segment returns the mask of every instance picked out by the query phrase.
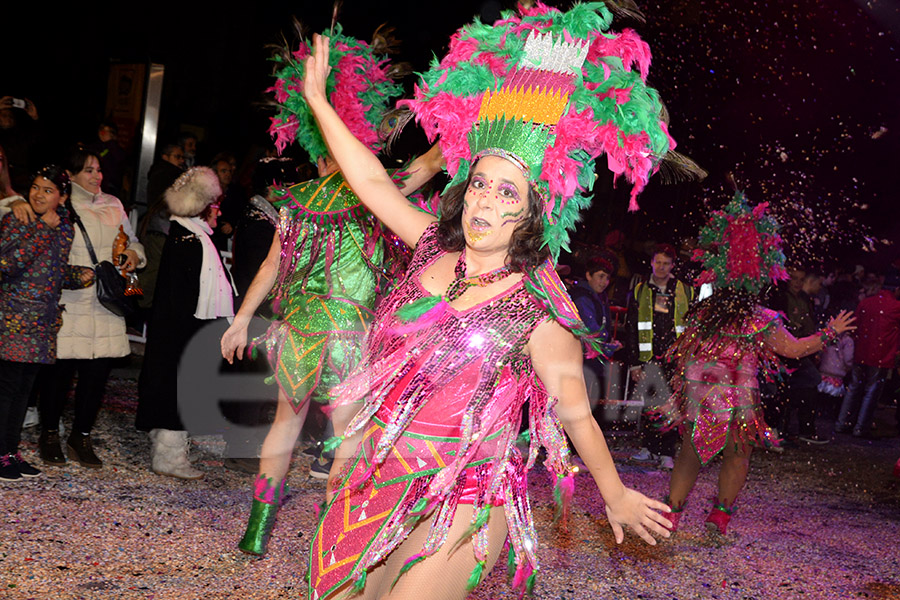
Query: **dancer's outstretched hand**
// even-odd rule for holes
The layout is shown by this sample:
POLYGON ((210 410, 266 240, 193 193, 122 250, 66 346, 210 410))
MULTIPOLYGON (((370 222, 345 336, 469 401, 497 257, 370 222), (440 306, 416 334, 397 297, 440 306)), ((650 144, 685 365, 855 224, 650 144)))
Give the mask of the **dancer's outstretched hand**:
POLYGON ((839 335, 845 331, 851 331, 856 329, 856 326, 852 324, 856 321, 853 311, 842 310, 838 315, 829 320, 828 325, 834 329, 839 335))
POLYGON ((311 55, 305 59, 305 68, 303 94, 309 104, 317 100, 327 100, 326 93, 326 82, 331 69, 329 65, 329 38, 315 33, 313 40, 313 46, 311 55))
POLYGON ((658 511, 670 512, 670 508, 663 503, 649 498, 638 492, 629 488, 624 488, 623 492, 619 498, 612 500, 605 499, 607 516, 614 533, 617 544, 623 542, 624 536, 623 526, 628 526, 651 546, 657 543, 651 532, 665 538, 669 537, 671 533, 667 527, 671 527, 671 522, 664 518, 658 511))

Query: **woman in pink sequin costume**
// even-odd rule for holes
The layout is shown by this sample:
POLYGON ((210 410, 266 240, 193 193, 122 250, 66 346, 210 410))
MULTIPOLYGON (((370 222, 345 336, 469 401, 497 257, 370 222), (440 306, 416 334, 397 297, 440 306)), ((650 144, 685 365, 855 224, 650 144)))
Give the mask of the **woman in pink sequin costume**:
POLYGON ((542 444, 547 450, 547 467, 558 477, 560 495, 570 497, 574 485, 564 427, 604 498, 610 525, 620 543, 627 525, 650 544, 656 543, 650 532, 665 536, 667 523, 658 512, 668 507, 622 485, 602 434, 590 411, 582 373, 582 345, 567 327, 582 329, 569 315, 578 314, 555 274, 543 243, 544 209, 541 196, 522 167, 519 153, 497 145, 474 153, 467 177, 444 193, 440 220, 409 206, 379 163, 349 132, 322 94, 328 55, 328 39, 317 38, 314 56, 308 62, 304 93, 331 151, 357 195, 380 220, 415 250, 408 272, 378 308, 360 370, 333 391, 335 431, 343 431, 329 483, 329 502, 310 547, 309 597, 313 600, 359 594, 364 598, 464 598, 492 568, 509 538, 515 586, 526 591, 535 583, 537 541, 528 499, 526 474, 542 444), (524 460, 515 445, 525 402, 530 412, 531 449, 524 460))
POLYGON ((785 277, 777 222, 765 213, 766 204, 750 207, 739 191, 725 208, 712 214, 710 222, 700 233, 701 248, 697 250, 694 258, 703 261, 704 269, 697 284, 712 283, 716 288, 712 295, 692 307, 685 317, 685 330, 676 340, 666 356, 675 363, 672 398, 661 410, 663 428, 680 427, 683 431, 683 442, 672 472, 667 502, 674 508, 667 516, 675 529, 701 467, 722 453, 722 464, 719 474, 717 497, 706 521, 708 530, 723 534, 734 511, 734 501, 745 483, 753 445, 768 447, 778 444, 774 433, 764 421, 759 395, 758 376, 776 377, 781 369, 778 357, 798 358, 813 354, 834 341, 842 332, 854 329, 852 313, 840 312, 821 332, 797 340, 783 326, 779 314, 759 305, 759 294, 773 282, 785 277))

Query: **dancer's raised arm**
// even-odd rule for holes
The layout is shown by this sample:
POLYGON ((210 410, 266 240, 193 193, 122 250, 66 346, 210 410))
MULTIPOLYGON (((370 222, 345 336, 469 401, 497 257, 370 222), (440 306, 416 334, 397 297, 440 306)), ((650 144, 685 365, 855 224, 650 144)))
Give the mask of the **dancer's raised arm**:
POLYGON ((330 105, 325 92, 325 85, 330 68, 328 64, 329 41, 327 37, 316 35, 314 39, 314 52, 306 59, 304 85, 304 96, 317 121, 323 137, 328 147, 330 156, 336 161, 350 187, 373 214, 410 246, 414 246, 428 225, 434 222, 435 218, 420 211, 410 204, 392 181, 375 155, 358 140, 353 135, 330 105))

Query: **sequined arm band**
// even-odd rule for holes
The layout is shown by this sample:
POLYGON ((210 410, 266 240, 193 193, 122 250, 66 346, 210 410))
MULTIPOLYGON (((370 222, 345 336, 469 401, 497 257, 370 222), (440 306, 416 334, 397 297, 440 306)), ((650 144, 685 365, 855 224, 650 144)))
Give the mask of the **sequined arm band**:
POLYGON ((838 338, 839 334, 831 325, 829 325, 819 332, 820 341, 821 339, 823 346, 827 346, 834 342, 838 338))

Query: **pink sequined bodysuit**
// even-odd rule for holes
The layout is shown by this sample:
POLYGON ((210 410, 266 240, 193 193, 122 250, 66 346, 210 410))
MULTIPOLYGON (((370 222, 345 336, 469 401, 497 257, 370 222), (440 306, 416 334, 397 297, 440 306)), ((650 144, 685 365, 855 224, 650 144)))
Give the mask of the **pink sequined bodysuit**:
MULTIPOLYGON (((435 515, 427 541, 417 557, 429 556, 443 546, 458 503, 472 503, 477 514, 503 504, 517 567, 527 572, 536 568, 535 551, 537 544, 527 493, 526 471, 534 464, 539 444, 548 448, 547 466, 558 475, 567 472, 568 448, 552 405, 523 350, 536 326, 551 317, 520 282, 495 298, 462 311, 449 308, 435 321, 406 335, 397 335, 396 309, 429 294, 421 285, 421 273, 444 254, 435 240, 436 225, 430 226, 420 239, 406 276, 378 309, 361 369, 332 393, 338 404, 362 401, 362 407, 347 429, 346 435, 362 432, 362 443, 347 467, 347 487, 338 493, 326 510, 310 547, 309 598, 326 598, 349 580, 359 581, 403 541, 420 517, 435 515), (515 446, 525 402, 529 402, 531 447, 526 461, 515 446)), ((472 536, 477 561, 485 559, 487 541, 485 522, 472 536)))

